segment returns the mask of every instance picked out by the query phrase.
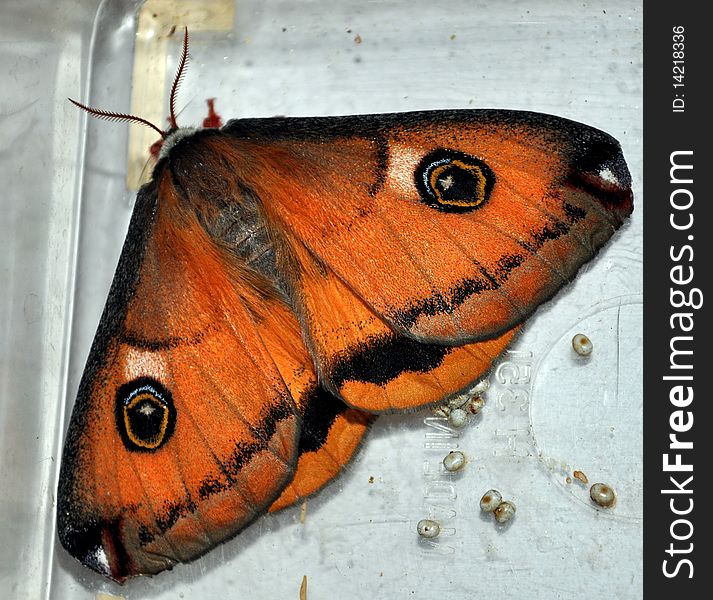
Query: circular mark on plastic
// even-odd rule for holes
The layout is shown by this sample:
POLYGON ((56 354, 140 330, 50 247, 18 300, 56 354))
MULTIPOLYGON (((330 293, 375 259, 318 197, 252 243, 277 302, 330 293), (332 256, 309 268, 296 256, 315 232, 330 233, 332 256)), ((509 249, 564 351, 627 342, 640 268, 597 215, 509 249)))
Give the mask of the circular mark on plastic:
POLYGON ((617 507, 605 513, 614 519, 637 520, 642 519, 642 391, 641 387, 642 323, 643 306, 641 296, 625 296, 596 305, 588 315, 570 325, 544 353, 534 372, 531 388, 530 421, 533 440, 540 460, 550 473, 554 481, 569 493, 570 497, 588 510, 600 510, 590 501, 588 492, 581 486, 566 482, 575 470, 584 470, 593 481, 607 481, 617 489, 617 507), (583 332, 597 349, 585 361, 572 350, 572 337, 583 332))

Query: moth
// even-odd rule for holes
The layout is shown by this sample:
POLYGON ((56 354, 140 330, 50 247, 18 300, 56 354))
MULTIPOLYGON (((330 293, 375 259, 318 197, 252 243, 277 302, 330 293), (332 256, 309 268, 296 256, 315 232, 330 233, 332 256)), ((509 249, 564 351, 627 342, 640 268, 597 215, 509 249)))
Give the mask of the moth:
MULTIPOLYGON (((577 275, 634 209, 630 175, 617 140, 602 131, 560 117, 503 110, 458 110, 321 118, 234 119, 221 128, 179 129, 175 120, 175 94, 188 57, 188 34, 170 100, 170 121, 151 180, 139 191, 123 249, 80 385, 64 446, 57 505, 59 539, 70 554, 94 570, 121 583, 132 576, 154 574, 192 560, 241 531, 262 514, 284 508, 322 488, 349 461, 376 414, 436 404, 468 387, 488 371, 531 313, 577 275)), ((141 118, 87 109, 105 118, 141 118)))

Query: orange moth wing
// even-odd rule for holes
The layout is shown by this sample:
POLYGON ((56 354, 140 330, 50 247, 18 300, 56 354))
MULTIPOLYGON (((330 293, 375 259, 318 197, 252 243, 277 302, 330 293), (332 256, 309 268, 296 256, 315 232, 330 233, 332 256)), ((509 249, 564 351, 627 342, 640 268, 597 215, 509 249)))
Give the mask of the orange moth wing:
POLYGON ((224 258, 183 204, 166 174, 158 173, 152 183, 140 192, 126 244, 80 388, 66 442, 60 477, 57 521, 61 540, 72 554, 96 570, 117 580, 141 573, 155 573, 196 556, 241 529, 268 508, 294 474, 301 423, 299 413, 278 368, 260 336, 258 320, 249 308, 261 297, 259 288, 246 285, 240 267, 228 268, 224 258))
POLYGON ((352 457, 374 413, 431 405, 461 391, 486 373, 528 316, 574 276, 623 222, 632 209, 630 178, 617 141, 601 131, 557 117, 507 111, 440 111, 396 115, 231 121, 221 129, 168 132, 151 182, 140 191, 122 255, 79 390, 66 440, 58 494, 58 526, 61 543, 84 564, 118 581, 140 574, 153 574, 203 554, 269 510, 283 508, 321 488, 352 457))
POLYGON ((425 343, 399 333, 377 315, 343 282, 327 267, 319 264, 298 242, 292 245, 300 267, 300 276, 296 283, 299 292, 300 312, 306 325, 315 362, 318 366, 323 384, 351 407, 378 413, 397 411, 434 404, 471 386, 475 378, 487 372, 512 339, 516 330, 508 330, 498 337, 459 346, 425 343))
POLYGON ((333 118, 240 120, 229 122, 211 145, 234 164, 239 178, 259 197, 271 197, 264 209, 280 231, 289 231, 377 314, 402 333, 424 341, 457 344, 493 337, 519 324, 575 275, 581 265, 592 257, 633 210, 631 178, 617 141, 592 127, 553 116, 517 111, 476 110, 430 112, 333 118))

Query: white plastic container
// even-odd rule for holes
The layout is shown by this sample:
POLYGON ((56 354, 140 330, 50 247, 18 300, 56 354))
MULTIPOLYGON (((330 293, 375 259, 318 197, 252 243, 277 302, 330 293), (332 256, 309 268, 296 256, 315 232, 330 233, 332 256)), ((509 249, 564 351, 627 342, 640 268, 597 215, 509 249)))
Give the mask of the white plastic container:
POLYGON ((588 597, 641 598, 642 508, 641 440, 642 134, 641 2, 491 2, 409 0, 402 2, 251 0, 228 5, 223 1, 151 0, 147 3, 112 0, 9 0, 0 7, 0 172, 3 181, 0 268, 0 594, 3 598, 95 598, 104 592, 127 598, 297 598, 305 574, 310 598, 418 598, 502 597, 536 599, 588 597), (179 51, 183 24, 191 29, 191 61, 179 95, 180 123, 198 125, 205 115, 205 98, 215 97, 223 118, 354 114, 453 108, 513 108, 557 114, 601 128, 620 140, 633 177, 636 210, 630 220, 574 282, 538 311, 492 378, 486 408, 456 435, 444 436, 429 412, 380 418, 345 474, 309 502, 304 524, 298 507, 259 520, 244 533, 191 564, 119 587, 82 567, 59 546, 54 529, 55 493, 62 437, 126 231, 135 192, 127 187, 128 126, 89 119, 65 100, 69 96, 102 108, 145 115, 164 106, 179 51), (517 504, 517 517, 502 527, 480 513, 479 498, 492 487, 517 504), (590 502, 588 488, 570 476, 576 468, 616 489, 617 505, 609 511, 590 502), (464 470, 450 475, 438 469, 445 453, 458 448, 470 457, 464 470), (443 531, 437 540, 419 540, 414 527, 423 518, 440 519, 443 531), (164 50, 138 53, 137 33, 147 36, 155 19, 154 36, 166 36, 164 50), (581 331, 593 341, 593 354, 585 358, 572 353, 571 338, 581 331), (146 94, 155 87, 155 68, 166 76, 161 97, 146 94), (232 11, 229 25, 210 25, 215 11, 232 11))

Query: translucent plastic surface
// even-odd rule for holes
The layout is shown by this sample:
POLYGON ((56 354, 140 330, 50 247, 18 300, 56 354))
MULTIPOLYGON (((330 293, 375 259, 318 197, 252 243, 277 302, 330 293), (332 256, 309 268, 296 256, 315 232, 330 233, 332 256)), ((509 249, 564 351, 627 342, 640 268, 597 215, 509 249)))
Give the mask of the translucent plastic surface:
POLYGON ((297 598, 303 575, 308 576, 308 599, 393 597, 458 599, 486 595, 510 598, 641 597, 642 500, 641 489, 641 291, 642 287, 641 104, 641 8, 639 3, 491 2, 410 0, 405 2, 238 0, 230 27, 207 26, 212 2, 153 1, 147 7, 138 2, 66 3, 19 3, 15 13, 2 7, 0 65, 14 83, 0 105, 0 131, 7 142, 0 163, 6 187, 0 230, 10 249, 2 252, 0 426, 2 458, 0 588, 22 598, 93 598, 102 592, 130 598, 297 598), (620 140, 634 180, 635 213, 599 256, 552 301, 540 308, 492 377, 486 407, 465 429, 453 431, 429 412, 383 417, 375 424, 356 460, 324 491, 309 501, 303 524, 299 507, 261 519, 242 534, 195 562, 160 575, 117 586, 82 567, 59 546, 53 528, 58 450, 125 234, 135 192, 127 188, 129 134, 126 125, 87 120, 63 99, 69 95, 110 110, 146 112, 131 103, 154 78, 135 70, 141 19, 156 18, 155 36, 165 36, 163 107, 180 48, 182 25, 191 28, 191 62, 179 96, 180 124, 199 124, 205 114, 205 98, 215 97, 222 117, 335 115, 454 108, 513 108, 557 114, 601 128, 620 140), (501 527, 479 512, 480 495, 494 486, 518 506, 515 520, 501 527), (572 476, 575 470, 613 486, 619 498, 613 510, 598 509, 589 500, 588 487, 572 476), (470 461, 460 473, 444 474, 439 461, 453 448, 465 451, 470 461), (444 531, 434 542, 417 539, 416 522, 425 517, 440 519, 444 531), (594 351, 587 359, 573 353, 570 338, 581 331, 593 341, 594 351))
POLYGON ((25 1, 7 0, 0 7, 0 175, 2 182, 0 197, 0 485, 0 597, 39 599, 49 592, 52 560, 54 553, 54 501, 58 450, 64 420, 63 401, 65 394, 74 265, 74 247, 77 231, 77 176, 82 169, 77 160, 80 142, 79 117, 66 103, 66 97, 80 92, 97 1, 25 1))

